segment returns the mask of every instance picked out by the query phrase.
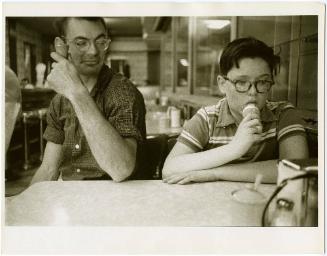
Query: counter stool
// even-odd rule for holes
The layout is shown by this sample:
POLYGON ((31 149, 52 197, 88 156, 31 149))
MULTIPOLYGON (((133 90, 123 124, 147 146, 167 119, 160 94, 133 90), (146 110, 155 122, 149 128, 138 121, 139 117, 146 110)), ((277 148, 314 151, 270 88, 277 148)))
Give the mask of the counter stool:
POLYGON ((24 163, 23 167, 25 171, 26 170, 30 169, 31 165, 31 163, 29 157, 29 141, 28 128, 29 124, 33 122, 37 116, 34 110, 31 111, 23 111, 22 115, 23 119, 23 123, 24 139, 24 163))
POLYGON ((30 169, 32 165, 30 160, 29 137, 28 126, 31 124, 38 122, 39 124, 39 133, 40 149, 40 153, 39 160, 41 161, 43 160, 44 148, 43 137, 43 133, 44 121, 47 110, 47 108, 42 108, 40 109, 33 110, 27 111, 23 111, 22 115, 23 117, 24 140, 24 163, 23 167, 25 171, 26 170, 30 169))
POLYGON ((38 114, 40 122, 40 155, 39 159, 42 163, 44 153, 43 132, 44 127, 44 123, 47 112, 47 108, 43 108, 38 110, 38 114))

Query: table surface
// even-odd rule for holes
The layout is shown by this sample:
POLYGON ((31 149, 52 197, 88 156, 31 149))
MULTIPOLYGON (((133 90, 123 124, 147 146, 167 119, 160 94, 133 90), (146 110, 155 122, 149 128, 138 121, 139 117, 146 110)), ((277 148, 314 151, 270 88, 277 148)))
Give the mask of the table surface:
MULTIPOLYGON (((260 226, 260 220, 264 204, 251 205, 237 202, 231 196, 232 191, 244 187, 247 183, 233 182, 218 182, 198 183, 187 185, 170 185, 158 180, 141 180, 118 183, 111 181, 53 181, 36 183, 20 194, 13 197, 7 197, 5 203, 5 225, 28 225, 39 226, 48 225, 71 226, 83 225, 92 226, 197 226, 260 226)), ((259 190, 268 198, 274 189, 274 185, 262 184, 259 190)))

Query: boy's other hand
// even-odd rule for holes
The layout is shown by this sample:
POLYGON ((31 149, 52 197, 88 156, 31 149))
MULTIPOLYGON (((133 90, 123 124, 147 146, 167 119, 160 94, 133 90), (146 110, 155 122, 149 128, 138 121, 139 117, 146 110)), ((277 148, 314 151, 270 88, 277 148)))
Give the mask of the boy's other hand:
POLYGON ((203 182, 218 181, 219 179, 212 170, 199 170, 197 171, 190 171, 173 174, 163 179, 164 184, 165 183, 172 184, 177 184, 182 185, 199 182, 203 182))

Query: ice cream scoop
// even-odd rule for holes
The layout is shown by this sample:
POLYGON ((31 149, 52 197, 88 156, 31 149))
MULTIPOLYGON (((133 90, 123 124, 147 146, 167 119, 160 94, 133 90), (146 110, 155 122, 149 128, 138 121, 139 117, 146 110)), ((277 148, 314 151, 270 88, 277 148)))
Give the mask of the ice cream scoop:
POLYGON ((260 116, 260 112, 256 104, 252 103, 248 103, 248 105, 247 103, 243 109, 242 113, 243 117, 245 117, 250 114, 253 113, 258 115, 259 118, 260 116))
MULTIPOLYGON (((243 118, 250 114, 256 114, 258 119, 260 120, 260 111, 256 104, 252 103, 249 103, 244 106, 246 107, 244 107, 242 112, 243 118)), ((257 126, 256 126, 259 133, 261 133, 262 129, 262 127, 263 126, 259 125, 257 126)))

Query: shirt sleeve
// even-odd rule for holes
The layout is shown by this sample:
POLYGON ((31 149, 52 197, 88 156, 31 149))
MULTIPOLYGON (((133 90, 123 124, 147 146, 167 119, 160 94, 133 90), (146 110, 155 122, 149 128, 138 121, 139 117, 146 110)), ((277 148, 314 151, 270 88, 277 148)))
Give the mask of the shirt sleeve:
POLYGON ((58 94, 52 99, 52 100, 48 109, 47 116, 47 127, 43 135, 43 138, 48 141, 50 141, 57 144, 63 144, 64 140, 64 131, 63 126, 64 128, 64 124, 60 119, 60 111, 62 96, 58 94))
POLYGON ((112 124, 122 137, 130 137, 134 138, 139 142, 144 141, 146 136, 145 123, 145 105, 144 100, 142 95, 132 83, 128 79, 124 78, 119 78, 110 85, 107 91, 106 100, 107 98, 105 115, 107 120, 112 124))
POLYGON ((281 106, 281 108, 278 120, 277 140, 279 141, 286 138, 286 137, 294 135, 301 135, 305 136, 305 127, 304 129, 305 124, 304 120, 300 117, 300 114, 298 110, 293 107, 290 103, 284 104, 286 105, 281 106))
POLYGON ((184 124, 182 132, 178 138, 178 141, 182 143, 191 148, 197 152, 202 151, 205 146, 208 143, 209 139, 209 132, 208 117, 206 112, 204 108, 201 108, 193 117, 184 124))

